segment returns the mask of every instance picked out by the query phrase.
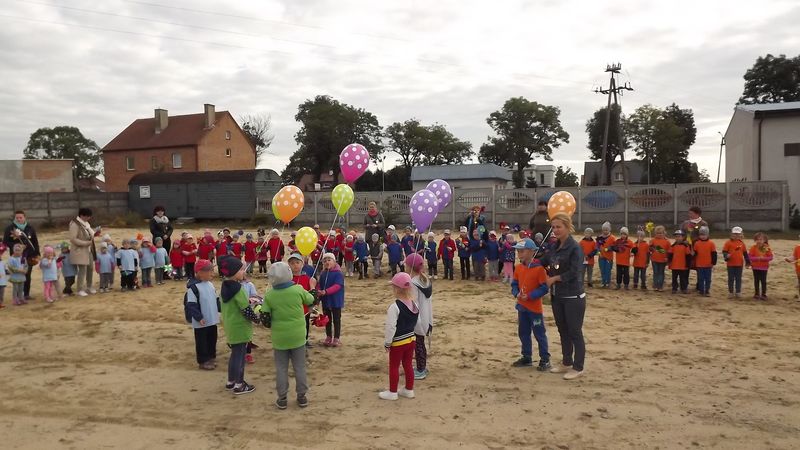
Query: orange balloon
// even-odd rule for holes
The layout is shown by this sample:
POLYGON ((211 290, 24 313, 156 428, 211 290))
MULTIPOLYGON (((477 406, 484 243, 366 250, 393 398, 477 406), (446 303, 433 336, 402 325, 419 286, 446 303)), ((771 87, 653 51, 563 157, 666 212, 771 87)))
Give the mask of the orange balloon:
POLYGON ((276 200, 276 208, 282 222, 288 224, 298 216, 302 211, 304 207, 304 193, 296 186, 291 185, 282 187, 275 195, 274 200, 276 200))
POLYGON ((565 213, 571 217, 575 212, 577 205, 575 200, 572 194, 566 191, 558 191, 549 198, 548 205, 548 215, 551 220, 557 213, 565 213))

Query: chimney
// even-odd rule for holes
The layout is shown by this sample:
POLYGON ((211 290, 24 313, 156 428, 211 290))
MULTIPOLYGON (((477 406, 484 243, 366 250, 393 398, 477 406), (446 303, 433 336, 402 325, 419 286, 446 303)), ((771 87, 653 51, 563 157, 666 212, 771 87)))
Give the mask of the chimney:
POLYGON ((159 109, 155 109, 155 133, 160 134, 163 130, 167 128, 168 124, 168 110, 157 108, 159 109))
POLYGON ((204 104, 205 124, 205 129, 211 129, 214 125, 216 121, 215 108, 214 104, 204 104))

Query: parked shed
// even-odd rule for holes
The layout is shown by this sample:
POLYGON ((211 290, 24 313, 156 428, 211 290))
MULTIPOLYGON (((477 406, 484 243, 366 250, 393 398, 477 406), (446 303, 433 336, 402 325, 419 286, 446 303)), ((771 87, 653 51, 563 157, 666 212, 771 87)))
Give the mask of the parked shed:
POLYGON ((167 173, 147 173, 134 176, 129 183, 129 209, 148 217, 152 214, 153 208, 158 205, 164 206, 171 217, 192 217, 198 219, 246 219, 252 217, 255 211, 257 198, 269 198, 281 188, 281 179, 275 171, 268 169, 207 172, 167 173))

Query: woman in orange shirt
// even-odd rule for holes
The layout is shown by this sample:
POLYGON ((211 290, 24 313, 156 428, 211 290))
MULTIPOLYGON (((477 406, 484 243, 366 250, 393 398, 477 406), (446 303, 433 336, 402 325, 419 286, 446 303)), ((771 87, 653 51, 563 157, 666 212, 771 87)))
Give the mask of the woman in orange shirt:
POLYGON ((669 266, 672 273, 672 294, 678 293, 678 287, 682 294, 688 294, 688 287, 689 269, 691 261, 692 251, 691 246, 685 242, 685 234, 681 229, 674 232, 675 241, 669 249, 668 254, 669 266))
POLYGON ((611 274, 613 266, 613 252, 611 249, 617 239, 611 234, 611 225, 608 221, 602 224, 602 234, 596 239, 597 243, 597 248, 600 254, 599 261, 602 287, 605 288, 609 286, 611 282, 611 274))
POLYGON ((634 275, 633 286, 636 290, 641 280, 641 290, 647 290, 646 281, 646 273, 649 262, 649 246, 645 239, 645 233, 642 229, 637 232, 637 241, 632 250, 634 257, 633 265, 634 267, 634 275))
POLYGON ((612 248, 616 255, 617 274, 616 281, 616 289, 619 290, 623 285, 626 290, 629 288, 630 276, 630 272, 629 270, 631 258, 631 251, 633 247, 633 243, 628 237, 628 228, 623 226, 620 230, 620 238, 617 240, 612 248))
POLYGON ((668 261, 668 251, 671 245, 669 240, 665 238, 666 234, 665 226, 657 226, 654 230, 655 236, 650 242, 649 247, 650 257, 653 267, 653 288, 660 293, 663 289, 665 277, 665 271, 668 261))

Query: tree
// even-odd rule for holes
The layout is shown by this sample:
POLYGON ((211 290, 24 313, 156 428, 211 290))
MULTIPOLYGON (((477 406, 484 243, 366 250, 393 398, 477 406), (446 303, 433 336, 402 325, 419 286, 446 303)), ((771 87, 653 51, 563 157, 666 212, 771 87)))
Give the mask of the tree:
POLYGON ((389 141, 388 149, 400 156, 403 166, 410 168, 420 165, 442 165, 462 162, 471 158, 473 153, 471 143, 459 140, 442 125, 436 124, 429 126, 423 126, 415 119, 410 119, 402 123, 396 122, 386 128, 385 134, 389 141))
POLYGON ((800 55, 789 59, 783 54, 776 57, 768 53, 765 57, 758 57, 752 68, 748 69, 744 76, 745 84, 743 92, 738 104, 772 103, 800 101, 800 55))
POLYGON ((419 150, 419 146, 424 129, 416 119, 409 119, 402 123, 396 122, 390 125, 386 128, 385 135, 388 140, 387 149, 399 155, 402 163, 405 167, 413 167, 419 165, 422 156, 419 150))
POLYGON ((501 109, 490 114, 486 121, 498 136, 488 138, 489 142, 481 147, 479 158, 480 162, 490 162, 508 167, 516 165, 514 184, 517 189, 525 185, 524 172, 534 155, 539 155, 551 161, 552 150, 569 141, 569 134, 562 128, 559 118, 560 112, 559 108, 540 104, 521 97, 508 99, 501 109))
POLYGON ((383 152, 382 139, 382 129, 373 113, 340 102, 328 96, 318 96, 299 105, 295 119, 302 124, 295 137, 299 147, 290 160, 282 175, 285 181, 296 182, 302 174, 312 173, 314 182, 319 182, 322 174, 329 171, 333 172, 334 179, 338 179, 340 171, 338 159, 343 148, 352 143, 359 143, 365 146, 373 160, 383 152))
MULTIPOLYGON (((612 104, 611 110, 607 144, 606 174, 611 174, 613 166, 617 158, 621 158, 625 150, 629 148, 628 140, 620 124, 620 119, 624 120, 619 106, 612 104)), ((608 108, 604 107, 597 110, 587 122, 586 129, 589 138, 587 147, 590 151, 590 158, 599 161, 603 161, 603 140, 605 132, 606 117, 608 108)), ((604 180, 599 180, 595 185, 607 182, 604 180)))
POLYGON ((256 152, 256 165, 258 165, 264 155, 274 139, 274 134, 271 133, 272 126, 271 121, 271 116, 266 114, 243 115, 240 119, 242 131, 246 134, 248 138, 255 148, 256 152))
POLYGON ((562 166, 558 166, 555 175, 554 183, 556 187, 574 187, 578 186, 578 177, 576 173, 572 172, 571 168, 566 168, 566 169, 562 166))
POLYGON ((99 147, 94 141, 85 137, 77 127, 65 126, 59 126, 52 128, 41 128, 32 133, 23 154, 25 159, 72 159, 76 179, 86 179, 94 177, 103 172, 100 167, 101 157, 99 147))
POLYGON ((537 181, 535 177, 527 177, 527 178, 525 182, 525 188, 532 188, 534 189, 538 187, 538 185, 537 181))

